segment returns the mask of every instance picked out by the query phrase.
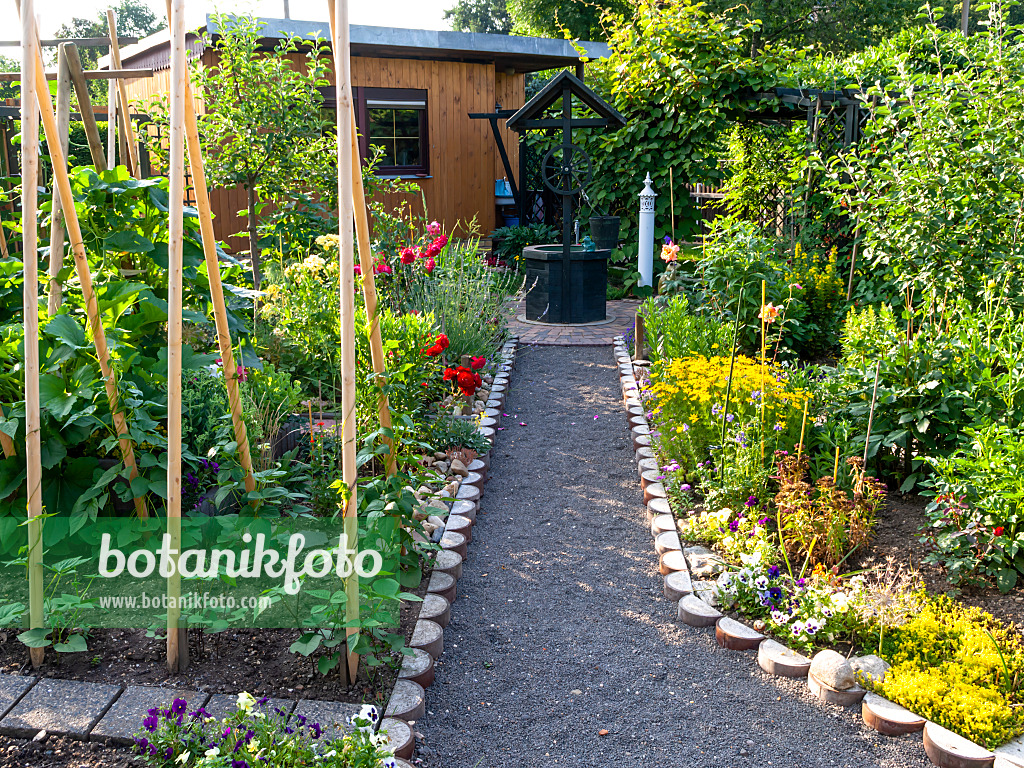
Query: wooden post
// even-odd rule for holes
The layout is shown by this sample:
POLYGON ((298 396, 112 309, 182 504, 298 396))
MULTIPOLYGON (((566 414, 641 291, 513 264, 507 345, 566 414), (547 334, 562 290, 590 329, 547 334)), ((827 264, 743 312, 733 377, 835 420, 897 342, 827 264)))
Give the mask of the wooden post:
MULTIPOLYGON (((333 32, 333 49, 335 60, 339 194, 340 319, 341 323, 342 393, 342 482, 345 490, 344 531, 348 548, 353 551, 358 548, 356 438, 355 332, 354 280, 353 195, 352 115, 353 109, 351 84, 348 0, 334 0, 336 21, 333 32)), ((359 630, 355 625, 360 616, 358 576, 354 572, 346 581, 346 622, 351 625, 346 629, 346 638, 358 634, 359 630)), ((358 655, 350 652, 347 656, 348 681, 354 684, 358 671, 358 655)))
MULTIPOLYGON (((23 297, 25 372, 28 547, 29 608, 30 627, 35 630, 44 627, 43 554, 41 535, 42 480, 40 425, 39 356, 37 340, 39 332, 39 290, 37 248, 38 141, 37 72, 42 75, 36 36, 33 0, 23 0, 22 27, 22 68, 21 91, 23 257, 23 297)), ((38 667, 43 662, 44 648, 30 648, 30 659, 33 667, 38 667)))
POLYGON ((639 310, 635 313, 634 338, 634 352, 633 361, 646 359, 646 338, 644 317, 639 310))
POLYGON ((962 6, 961 23, 961 32, 964 37, 967 37, 969 32, 970 10, 970 0, 963 0, 962 6))
MULTIPOLYGON (((362 166, 356 133, 354 109, 352 115, 352 176, 356 230, 364 300, 369 326, 371 360, 380 388, 378 395, 378 417, 382 430, 393 430, 388 398, 384 386, 385 360, 379 321, 379 307, 373 265, 375 261, 370 242, 367 208, 361 170, 362 166)), ((393 438, 385 436, 384 441, 389 451, 385 464, 387 476, 393 476, 397 470, 397 457, 393 438)))
POLYGON ((77 46, 72 43, 65 43, 60 47, 66 51, 66 60, 69 72, 75 91, 93 163, 98 173, 106 168, 106 161, 101 138, 99 131, 88 88, 77 46))
MULTIPOLYGON (((370 242, 367 208, 361 170, 362 162, 359 153, 355 112, 353 108, 351 120, 351 127, 353 203, 364 300, 369 324, 369 334, 372 365, 381 387, 378 397, 378 419, 383 430, 393 430, 388 398, 383 389, 385 368, 385 360, 379 323, 379 305, 373 269, 375 261, 370 242)), ((397 457, 393 438, 385 437, 384 441, 389 450, 385 466, 387 476, 393 476, 397 470, 397 457)), ((332 42, 335 38, 335 9, 334 0, 328 0, 332 42)))
POLYGON ((118 141, 117 136, 117 122, 118 118, 117 101, 117 85, 115 80, 108 81, 107 108, 107 170, 116 168, 117 148, 118 141))
MULTIPOLYGON (((170 117, 168 283, 168 427, 167 520, 172 550, 181 549, 182 434, 181 389, 183 282, 185 100, 188 74, 186 61, 183 0, 172 0, 169 17, 170 29, 170 117)), ((169 672, 175 673, 187 666, 187 640, 180 625, 180 575, 176 566, 168 582, 168 605, 167 664, 169 672)), ((108 20, 113 12, 108 11, 108 20)))
MULTIPOLYGON (((48 272, 50 277, 48 291, 48 313, 51 317, 56 314, 62 302, 62 288, 58 276, 64 264, 64 251, 65 229, 60 196, 53 194, 50 234, 48 272)), ((71 79, 67 57, 66 46, 62 44, 58 48, 56 106, 57 138, 66 159, 69 147, 71 79)))
MULTIPOLYGON (((139 164, 139 155, 138 146, 131 118, 126 86, 123 79, 117 78, 116 83, 119 105, 119 109, 124 138, 127 145, 127 158, 130 163, 130 171, 135 178, 141 179, 141 168, 139 164)), ((110 69, 122 69, 119 45, 116 29, 116 15, 114 9, 107 9, 106 14, 110 39, 110 69)))
MULTIPOLYGON (((212 211, 206 179, 194 100, 189 76, 186 70, 184 81, 184 123, 189 162, 200 222, 201 236, 214 310, 215 323, 233 425, 234 437, 238 445, 239 463, 246 473, 245 486, 247 492, 253 492, 256 488, 247 432, 243 416, 237 375, 224 297, 212 218, 212 211)), ((166 1, 168 20, 172 12, 171 0, 166 1)))
MULTIPOLYGON (((124 416, 120 410, 116 380, 110 366, 108 350, 78 219, 65 157, 60 144, 57 140, 57 128, 53 107, 48 97, 49 93, 40 52, 36 44, 36 66, 34 70, 35 89, 37 93, 46 93, 47 98, 37 100, 54 171, 54 184, 62 200, 69 239, 71 243, 75 266, 86 307, 86 311, 99 365, 106 389, 115 431, 119 437, 119 443, 124 463, 129 471, 129 481, 138 476, 133 446, 129 438, 124 416)), ((149 517, 144 498, 139 497, 134 500, 137 514, 142 518, 149 517)))

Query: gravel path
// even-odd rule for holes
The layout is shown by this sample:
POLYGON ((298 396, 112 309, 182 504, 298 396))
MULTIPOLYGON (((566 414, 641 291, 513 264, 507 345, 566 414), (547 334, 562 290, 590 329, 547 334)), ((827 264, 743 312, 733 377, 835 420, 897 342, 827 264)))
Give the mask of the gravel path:
POLYGON ((816 703, 801 684, 765 676, 750 654, 719 650, 712 633, 675 623, 672 604, 664 598, 627 434, 618 381, 609 348, 521 348, 488 483, 433 686, 428 691, 428 716, 414 727, 425 736, 415 755, 431 768, 531 768, 593 766, 604 768, 728 768, 744 766, 884 768, 928 766, 919 737, 885 738, 864 727, 853 712, 816 703))

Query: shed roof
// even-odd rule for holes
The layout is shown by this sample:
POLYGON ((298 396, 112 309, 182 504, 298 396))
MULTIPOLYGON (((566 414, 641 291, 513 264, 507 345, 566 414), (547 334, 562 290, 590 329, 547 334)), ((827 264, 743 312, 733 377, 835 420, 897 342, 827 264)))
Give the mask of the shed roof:
MULTIPOLYGON (((580 61, 581 56, 568 40, 507 35, 353 25, 350 30, 352 56, 458 61, 490 63, 501 69, 512 69, 520 73, 571 66, 580 61)), ((121 50, 123 67, 163 69, 169 66, 169 31, 164 29, 121 50)), ((327 21, 306 21, 287 19, 260 18, 267 45, 286 37, 319 38, 330 39, 327 21)), ((210 13, 198 30, 200 35, 189 34, 189 49, 194 55, 202 51, 201 32, 216 36, 219 30, 215 16, 210 13)), ((577 44, 583 49, 587 58, 605 58, 611 53, 606 43, 581 41, 577 44)), ((108 66, 107 57, 100 59, 100 67, 108 66)))

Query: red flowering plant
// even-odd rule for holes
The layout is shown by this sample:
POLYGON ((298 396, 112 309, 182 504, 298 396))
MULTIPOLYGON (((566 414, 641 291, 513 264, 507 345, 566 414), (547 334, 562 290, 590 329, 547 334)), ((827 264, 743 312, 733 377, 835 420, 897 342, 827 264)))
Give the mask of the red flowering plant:
POLYGON ((461 366, 446 368, 443 377, 444 381, 450 381, 456 386, 461 394, 467 397, 472 397, 482 384, 482 379, 480 375, 470 368, 461 366))
POLYGON ((409 299, 411 292, 415 292, 418 284, 436 278, 436 269, 444 264, 444 255, 449 247, 450 241, 448 236, 442 233, 440 224, 436 221, 428 224, 420 235, 413 238, 411 242, 397 249, 396 253, 390 257, 382 255, 375 272, 386 272, 388 279, 381 287, 381 291, 386 301, 397 310, 407 309, 411 303, 409 299))

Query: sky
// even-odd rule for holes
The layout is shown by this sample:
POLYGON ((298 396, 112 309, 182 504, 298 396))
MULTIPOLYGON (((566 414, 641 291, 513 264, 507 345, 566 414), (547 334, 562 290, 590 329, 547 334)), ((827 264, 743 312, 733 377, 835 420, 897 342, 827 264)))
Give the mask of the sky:
MULTIPOLYGON (((349 0, 350 23, 354 24, 384 26, 417 29, 449 29, 443 18, 444 10, 454 4, 456 0, 349 0)), ((43 38, 52 38, 57 28, 74 17, 95 17, 112 4, 109 0, 35 0, 36 13, 40 21, 40 33, 43 38)), ((249 13, 266 17, 283 17, 283 0, 185 0, 186 16, 190 24, 194 18, 201 19, 204 13, 213 11, 249 13)), ((307 20, 327 20, 329 0, 290 0, 291 18, 307 20)), ((14 0, 0 0, 0 29, 6 30, 0 36, 4 40, 16 39, 21 28, 14 0)), ((165 15, 166 0, 145 0, 161 16, 165 15)), ((18 48, 0 48, 0 53, 13 57, 19 57, 18 48)))

